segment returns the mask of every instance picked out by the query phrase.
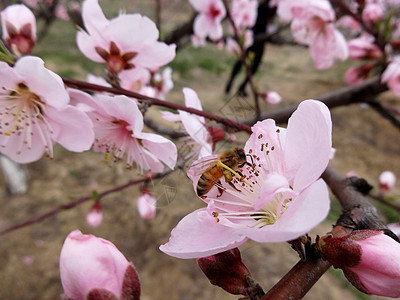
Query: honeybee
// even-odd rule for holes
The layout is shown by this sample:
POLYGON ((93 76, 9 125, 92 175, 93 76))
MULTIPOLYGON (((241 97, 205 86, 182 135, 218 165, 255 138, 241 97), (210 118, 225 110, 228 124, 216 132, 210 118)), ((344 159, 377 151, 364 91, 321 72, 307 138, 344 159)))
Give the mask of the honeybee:
POLYGON ((220 193, 217 197, 221 196, 224 190, 221 186, 221 182, 220 181, 221 177, 225 177, 225 181, 235 189, 237 189, 232 182, 234 175, 239 176, 242 181, 245 177, 237 170, 246 165, 253 166, 247 160, 245 151, 241 148, 236 148, 232 150, 227 150, 215 157, 209 160, 203 161, 193 165, 192 168, 196 168, 195 173, 202 174, 198 180, 196 192, 199 197, 207 197, 204 195, 209 192, 214 185, 218 183, 217 187, 220 193))

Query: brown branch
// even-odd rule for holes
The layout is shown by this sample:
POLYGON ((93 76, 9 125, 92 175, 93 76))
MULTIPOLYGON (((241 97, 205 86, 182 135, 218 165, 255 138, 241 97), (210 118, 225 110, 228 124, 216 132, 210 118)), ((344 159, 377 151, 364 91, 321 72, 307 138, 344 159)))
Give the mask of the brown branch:
POLYGON ((115 192, 121 191, 129 187, 154 179, 158 179, 163 177, 167 175, 173 171, 169 170, 164 172, 155 174, 151 178, 147 176, 140 179, 135 180, 131 180, 126 183, 112 188, 100 193, 94 198, 93 195, 83 196, 67 203, 56 207, 40 215, 30 218, 29 219, 0 231, 0 236, 1 236, 14 231, 45 220, 50 217, 55 215, 63 210, 68 210, 73 208, 87 201, 92 200, 99 200, 108 195, 115 192))
POLYGON ((396 117, 390 109, 384 105, 378 100, 376 99, 374 99, 368 102, 368 104, 378 113, 383 117, 389 120, 393 125, 399 129, 400 129, 400 120, 397 118, 396 117))
POLYGON ((107 87, 78 80, 62 77, 62 79, 67 86, 74 87, 85 90, 102 92, 106 92, 118 95, 123 95, 137 99, 146 101, 152 105, 160 106, 176 110, 181 110, 186 111, 192 114, 198 115, 217 122, 222 124, 228 127, 235 128, 236 130, 249 132, 251 133, 251 129, 248 125, 239 123, 229 119, 224 118, 220 116, 192 108, 177 104, 162 100, 119 88, 111 87, 107 87))
POLYGON ((227 18, 233 28, 234 38, 239 46, 241 57, 242 62, 246 70, 246 72, 247 78, 251 88, 254 100, 256 112, 255 119, 259 119, 259 118, 261 111, 259 103, 259 95, 255 87, 252 74, 251 68, 248 62, 247 57, 246 50, 245 50, 240 37, 236 26, 230 11, 229 6, 227 0, 222 0, 225 7, 226 11, 227 18))
POLYGON ((158 123, 150 118, 146 116, 144 116, 144 121, 145 125, 160 134, 169 136, 169 137, 174 139, 183 137, 188 136, 187 132, 175 130, 170 127, 165 126, 158 123))
MULTIPOLYGON (((375 76, 357 85, 345 87, 336 91, 314 98, 320 100, 326 104, 330 108, 334 108, 340 106, 347 105, 364 102, 369 99, 373 96, 383 92, 388 89, 386 85, 381 83, 379 76, 375 76)), ((260 120, 263 120, 269 118, 275 119, 276 123, 285 123, 296 109, 298 105, 297 104, 272 112, 266 112, 261 114, 260 120)), ((245 120, 240 123, 252 125, 254 122, 254 118, 250 118, 245 120)))
POLYGON ((374 200, 391 208, 395 210, 400 213, 400 206, 388 201, 381 196, 382 195, 377 195, 369 194, 368 196, 374 200))

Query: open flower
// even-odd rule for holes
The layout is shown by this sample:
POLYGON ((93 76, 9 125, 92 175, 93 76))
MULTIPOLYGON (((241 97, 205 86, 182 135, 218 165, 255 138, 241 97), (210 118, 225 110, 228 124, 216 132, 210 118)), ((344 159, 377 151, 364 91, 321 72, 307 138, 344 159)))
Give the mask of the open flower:
POLYGON ((291 9, 293 14, 293 20, 291 26, 292 34, 300 43, 309 45, 312 58, 313 58, 316 69, 324 69, 328 68, 332 65, 335 58, 342 60, 348 59, 348 49, 346 41, 343 35, 334 27, 335 15, 334 11, 329 2, 325 0, 311 0, 309 1, 301 1, 297 4, 292 5, 291 9))
POLYGON ((380 231, 368 230, 357 230, 346 236, 342 237, 329 237, 324 239, 322 243, 322 248, 325 255, 326 259, 336 267, 342 269, 347 279, 359 290, 367 294, 396 298, 400 297, 400 243, 387 235, 380 231))
POLYGON ((231 12, 236 28, 240 30, 247 28, 251 28, 255 24, 257 16, 258 1, 254 0, 233 0, 232 5, 231 12))
POLYGON ((94 139, 93 126, 89 118, 82 112, 69 104, 70 99, 59 76, 44 67, 44 63, 39 57, 25 56, 18 60, 13 68, 0 61, 0 152, 6 155, 15 161, 21 163, 26 163, 36 161, 46 152, 48 156, 53 157, 53 144, 58 143, 71 151, 80 152, 90 149, 94 139))
POLYGON ((193 28, 195 36, 203 38, 208 37, 213 40, 217 40, 221 39, 223 34, 223 30, 221 22, 225 16, 226 12, 225 8, 221 0, 189 0, 190 3, 198 13, 199 13, 194 22, 193 28))
POLYGON ((127 166, 131 167, 134 161, 141 170, 149 170, 153 172, 159 172, 163 171, 164 167, 163 163, 173 170, 177 159, 177 150, 175 144, 169 140, 159 135, 151 133, 146 133, 142 131, 144 126, 143 116, 134 100, 124 96, 95 95, 94 99, 89 95, 80 91, 71 89, 69 92, 75 103, 80 104, 80 107, 84 108, 88 115, 92 119, 94 127, 95 137, 93 150, 99 152, 107 153, 106 159, 113 157, 117 160, 122 158, 126 154, 127 166))
MULTIPOLYGON (((243 177, 234 175, 232 182, 235 188, 223 182, 220 187, 224 190, 222 196, 215 186, 203 198, 209 207, 199 209, 184 217, 172 231, 169 242, 160 246, 160 250, 172 256, 183 258, 193 258, 209 256, 241 245, 249 238, 258 242, 280 242, 292 240, 304 234, 323 220, 328 213, 330 203, 327 187, 320 177, 328 163, 331 151, 331 120, 328 108, 320 101, 308 100, 302 102, 289 120, 287 129, 276 127, 274 120, 270 119, 259 122, 252 127, 253 132, 246 144, 245 151, 252 156, 253 165, 242 168, 243 177)), ((197 162, 187 173, 193 181, 195 190, 200 176, 196 174, 197 162)))
POLYGON ((77 43, 79 48, 84 55, 95 62, 105 62, 110 72, 115 73, 136 67, 141 68, 158 68, 170 62, 175 56, 175 45, 169 46, 162 42, 157 41, 159 33, 154 23, 149 18, 136 14, 122 14, 111 20, 106 19, 98 3, 98 0, 85 0, 82 5, 82 18, 87 32, 80 30, 77 35, 77 43))
POLYGON ((30 54, 36 40, 36 21, 35 17, 29 8, 22 4, 16 4, 6 7, 1 13, 2 37, 5 43, 17 56, 30 54))
POLYGON ((100 299, 127 299, 140 300, 140 284, 138 276, 133 266, 115 246, 115 245, 104 239, 89 235, 82 234, 79 230, 74 230, 67 237, 62 248, 60 256, 60 275, 66 299, 73 300, 100 299))

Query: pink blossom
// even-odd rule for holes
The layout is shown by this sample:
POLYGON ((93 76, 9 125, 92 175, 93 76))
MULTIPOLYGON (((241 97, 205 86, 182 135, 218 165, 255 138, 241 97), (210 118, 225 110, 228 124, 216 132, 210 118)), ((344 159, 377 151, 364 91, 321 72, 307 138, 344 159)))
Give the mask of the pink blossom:
POLYGON ((103 214, 102 207, 100 203, 97 200, 91 208, 89 212, 86 216, 86 222, 90 227, 95 228, 101 225, 101 224, 103 220, 103 214))
MULTIPOLYGON (((234 176, 235 189, 221 180, 224 191, 221 196, 216 186, 211 189, 203 200, 208 204, 208 208, 201 208, 184 217, 172 231, 169 242, 159 247, 161 251, 178 258, 193 258, 211 255, 234 248, 242 244, 249 238, 258 242, 281 242, 295 239, 315 226, 325 218, 329 210, 329 197, 326 185, 320 178, 328 163, 331 151, 331 121, 329 109, 320 101, 308 100, 302 102, 289 121, 287 129, 276 127, 274 120, 270 119, 259 122, 251 128, 253 132, 246 144, 245 151, 251 155, 255 164, 251 167, 247 166, 241 169, 245 179, 234 176)), ((198 176, 199 162, 206 162, 211 157, 205 157, 195 163, 188 173, 193 182, 195 191, 201 172, 198 176)))
POLYGON ((126 70, 122 71, 119 75, 119 77, 121 81, 121 87, 127 90, 143 93, 143 88, 148 84, 149 84, 151 77, 150 71, 146 69, 140 68, 132 68, 134 69, 126 70))
POLYGON ((155 90, 155 97, 163 100, 168 92, 171 91, 174 85, 172 79, 172 70, 170 67, 166 67, 161 73, 159 72, 155 73, 153 76, 151 83, 155 90))
POLYGON ((383 73, 382 76, 382 80, 381 78, 382 83, 387 83, 387 85, 392 92, 397 95, 400 95, 400 56, 396 56, 392 61, 387 67, 383 73))
POLYGON ((67 21, 71 20, 70 19, 67 8, 64 5, 58 4, 55 9, 55 15, 62 20, 67 21))
POLYGON ((36 20, 31 10, 22 4, 17 4, 6 7, 1 13, 2 37, 6 45, 18 56, 30 54, 32 49, 35 44, 36 38, 36 20))
POLYGON ((355 20, 355 19, 348 15, 345 15, 336 21, 336 26, 338 26, 341 30, 346 29, 350 33, 348 34, 354 36, 358 34, 362 31, 362 29, 360 23, 355 20))
POLYGON ((358 37, 360 38, 353 39, 349 41, 348 40, 349 57, 353 59, 373 59, 378 58, 382 56, 382 53, 378 47, 370 41, 370 39, 363 37, 358 37))
POLYGON ((328 261, 338 268, 342 269, 347 279, 359 290, 367 294, 396 298, 400 297, 400 243, 380 231, 368 230, 357 230, 346 236, 338 238, 333 237, 324 239, 323 251, 328 261))
POLYGON ((198 36, 204 38, 208 37, 215 41, 221 39, 223 34, 223 30, 221 22, 224 18, 226 14, 225 8, 221 0, 189 0, 190 3, 199 14, 197 16, 194 22, 193 28, 195 36, 198 36))
POLYGON ((62 248, 60 256, 60 274, 65 296, 69 299, 74 300, 97 299, 115 299, 113 297, 120 299, 133 299, 138 300, 140 297, 140 284, 139 279, 133 266, 115 246, 107 240, 90 235, 84 235, 78 230, 74 230, 67 237, 62 248))
POLYGON ((86 109, 88 116, 92 119, 94 126, 95 138, 93 150, 97 152, 102 152, 107 153, 106 160, 112 157, 116 160, 122 159, 126 152, 127 167, 132 167, 133 161, 142 170, 150 170, 154 172, 161 172, 164 168, 163 163, 173 170, 177 159, 177 150, 175 144, 163 137, 159 135, 151 133, 146 133, 142 131, 144 126, 143 117, 135 101, 125 96, 111 96, 99 94, 95 95, 94 98, 87 94, 76 90, 69 90, 70 94, 76 103, 80 103, 93 109, 86 109))
POLYGON ((39 57, 25 56, 18 60, 13 68, 0 61, 0 84, 1 88, 0 95, 0 152, 6 155, 15 161, 21 163, 37 161, 45 152, 49 157, 53 157, 53 144, 58 143, 70 151, 80 152, 90 149, 94 139, 93 126, 89 118, 82 112, 69 104, 69 97, 59 76, 44 67, 44 63, 39 57))
POLYGON ((155 217, 156 213, 156 199, 150 192, 146 187, 145 189, 143 189, 142 193, 139 197, 137 203, 137 208, 140 215, 143 219, 150 219, 155 217))
POLYGON ((346 72, 344 76, 344 79, 347 84, 351 85, 355 85, 360 83, 364 81, 368 76, 373 67, 373 64, 365 64, 355 68, 349 68, 346 72))
POLYGON ((396 182, 396 177, 394 173, 390 171, 385 171, 380 174, 379 179, 380 189, 383 191, 387 191, 391 189, 395 186, 396 182))
POLYGON ((379 3, 378 3, 371 1, 367 2, 362 12, 362 18, 364 22, 369 23, 374 23, 381 19, 384 13, 384 7, 379 3))
POLYGON ((236 28, 240 30, 240 31, 246 28, 251 28, 255 24, 257 16, 257 12, 258 2, 257 0, 232 0, 231 14, 235 24, 236 28))
POLYGON ((197 48, 200 47, 205 46, 206 42, 206 41, 205 37, 200 36, 195 34, 194 34, 192 35, 191 36, 191 42, 193 46, 193 47, 197 48))
MULTIPOLYGON (((173 114, 168 114, 164 113, 163 116, 166 119, 173 122, 181 121, 184 128, 189 135, 191 140, 196 144, 188 141, 188 144, 192 144, 193 148, 192 151, 199 154, 199 158, 212 154, 213 152, 212 136, 205 125, 206 123, 204 117, 199 116, 191 114, 187 112, 179 110, 179 115, 173 114)), ((196 92, 189 88, 184 88, 183 91, 185 98, 185 102, 186 106, 200 110, 203 110, 200 100, 196 92)))
POLYGON ((278 104, 282 101, 282 97, 275 91, 270 91, 261 95, 263 96, 263 97, 266 102, 266 103, 276 105, 274 104, 278 104))
MULTIPOLYGON (((232 52, 239 56, 241 55, 241 51, 240 47, 236 41, 237 40, 231 39, 233 38, 228 38, 227 40, 226 47, 227 51, 232 52)), ((242 44, 244 48, 245 49, 249 48, 253 43, 254 42, 253 37, 253 31, 249 30, 246 30, 242 36, 242 44)))
POLYGON ((317 69, 324 69, 328 68, 332 65, 335 58, 342 60, 348 59, 348 50, 346 41, 343 35, 334 27, 333 23, 335 20, 335 14, 329 2, 324 0, 310 0, 307 2, 300 1, 299 4, 294 4, 291 8, 293 15, 293 20, 291 26, 292 34, 300 43, 309 45, 311 55, 317 69))
POLYGON ((84 0, 82 7, 82 18, 87 32, 79 30, 77 36, 77 43, 79 48, 84 55, 95 62, 105 62, 110 72, 115 73, 136 67, 143 68, 157 68, 170 62, 175 56, 175 45, 169 46, 162 42, 158 42, 159 33, 155 25, 149 18, 136 14, 122 14, 111 20, 106 19, 98 3, 98 0, 84 0))

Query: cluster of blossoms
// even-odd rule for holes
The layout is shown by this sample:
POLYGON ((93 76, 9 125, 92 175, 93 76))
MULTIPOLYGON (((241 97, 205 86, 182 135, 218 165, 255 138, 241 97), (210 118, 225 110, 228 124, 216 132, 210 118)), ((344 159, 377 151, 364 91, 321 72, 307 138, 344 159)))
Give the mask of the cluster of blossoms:
MULTIPOLYGON (((172 170, 176 164, 177 154, 176 146, 170 141, 159 135, 143 132, 143 117, 135 100, 122 96, 111 96, 99 94, 92 96, 83 92, 71 89, 66 90, 60 77, 44 67, 43 61, 39 58, 31 56, 23 56, 11 67, 2 61, 0 65, 0 81, 2 86, 0 104, 0 151, 17 162, 26 163, 38 160, 45 152, 49 157, 53 157, 53 144, 57 142, 69 150, 78 152, 88 150, 93 146, 94 151, 107 153, 107 158, 121 159, 126 153, 128 167, 135 163, 140 169, 161 172, 166 164, 172 170)), ((82 18, 89 33, 79 30, 77 37, 78 46, 87 57, 99 62, 106 62, 111 73, 122 73, 125 69, 131 72, 146 73, 152 68, 157 68, 172 60, 175 55, 175 45, 169 46, 158 41, 158 31, 153 22, 137 14, 131 15, 121 15, 110 21, 106 19, 96 0, 85 0, 82 7, 82 18), (132 38, 127 38, 132 29, 141 33, 132 38)), ((1 14, 3 29, 3 38, 5 42, 16 55, 30 54, 36 38, 36 21, 31 11, 23 5, 8 6, 1 14)), ((159 74, 153 71, 152 81, 163 82, 159 74)), ((161 85, 158 90, 161 94, 165 87, 161 85)))

